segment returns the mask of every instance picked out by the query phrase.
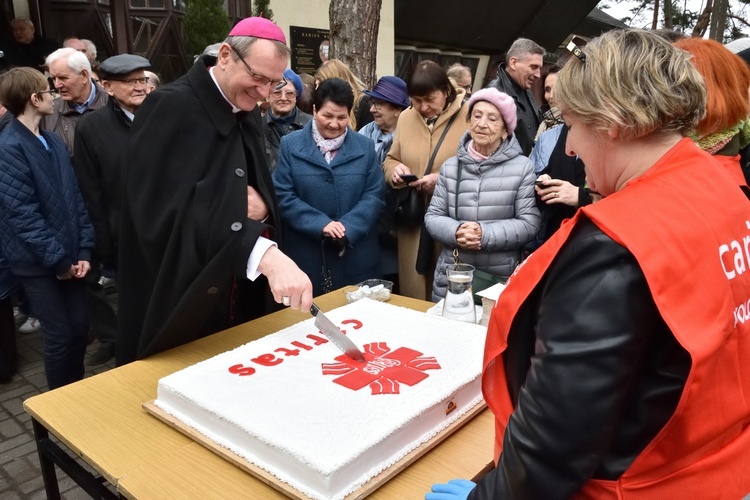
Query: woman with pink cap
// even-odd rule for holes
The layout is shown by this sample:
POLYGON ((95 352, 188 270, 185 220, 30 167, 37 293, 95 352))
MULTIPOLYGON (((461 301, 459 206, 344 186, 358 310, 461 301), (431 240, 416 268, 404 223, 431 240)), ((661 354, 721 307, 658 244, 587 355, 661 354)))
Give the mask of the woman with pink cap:
POLYGON ((460 261, 498 277, 508 278, 520 261, 522 248, 537 234, 540 222, 540 214, 535 201, 533 164, 522 153, 520 146, 513 133, 516 125, 516 107, 512 98, 494 88, 486 88, 475 93, 468 101, 468 115, 469 129, 460 140, 457 155, 449 159, 442 165, 433 196, 425 216, 425 224, 431 236, 443 246, 434 274, 432 300, 436 302, 445 296, 447 283, 446 268, 453 263, 456 255, 460 261))

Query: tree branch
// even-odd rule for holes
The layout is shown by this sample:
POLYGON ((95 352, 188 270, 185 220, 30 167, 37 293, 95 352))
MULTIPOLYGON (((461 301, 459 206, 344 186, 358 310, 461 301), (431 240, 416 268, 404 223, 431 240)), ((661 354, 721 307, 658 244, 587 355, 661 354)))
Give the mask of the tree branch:
POLYGON ((732 14, 727 13, 727 17, 733 19, 737 21, 745 26, 750 27, 750 23, 746 20, 745 19, 733 14, 732 14))

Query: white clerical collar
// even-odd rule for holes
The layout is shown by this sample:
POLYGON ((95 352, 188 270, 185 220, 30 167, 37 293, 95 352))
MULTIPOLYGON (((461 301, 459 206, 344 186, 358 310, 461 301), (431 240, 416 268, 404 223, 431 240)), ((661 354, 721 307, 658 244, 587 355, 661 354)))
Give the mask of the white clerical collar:
POLYGON ((223 92, 216 79, 214 75, 214 66, 209 68, 209 73, 212 79, 223 98, 229 103, 232 109, 232 112, 236 114, 242 110, 234 105, 226 96, 223 92))

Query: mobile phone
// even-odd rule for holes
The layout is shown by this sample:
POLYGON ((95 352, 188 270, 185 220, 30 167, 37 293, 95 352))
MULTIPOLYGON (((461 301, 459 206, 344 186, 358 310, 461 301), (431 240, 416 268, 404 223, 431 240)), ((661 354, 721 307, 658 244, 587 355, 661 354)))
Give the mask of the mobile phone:
POLYGON ((418 179, 417 175, 411 174, 402 174, 404 175, 400 175, 401 179, 407 184, 418 180, 418 179))
POLYGON ((543 180, 536 180, 535 183, 536 186, 541 187, 546 187, 543 180))

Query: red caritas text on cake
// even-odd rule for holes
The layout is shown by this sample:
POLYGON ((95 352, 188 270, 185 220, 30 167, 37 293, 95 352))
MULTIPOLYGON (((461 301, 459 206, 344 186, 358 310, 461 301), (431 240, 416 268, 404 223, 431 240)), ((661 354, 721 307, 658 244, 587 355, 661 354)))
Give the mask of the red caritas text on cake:
MULTIPOLYGON (((305 342, 297 341, 290 342, 291 347, 279 347, 272 351, 284 356, 277 356, 271 353, 263 354, 249 360, 256 365, 268 367, 279 365, 288 357, 292 357, 299 356, 302 351, 311 351, 315 347, 329 342, 326 338, 315 334, 307 334, 305 342)), ((237 364, 227 368, 230 373, 241 376, 248 376, 253 374, 257 371, 255 367, 241 364, 237 364)), ((360 329, 363 325, 361 321, 354 319, 348 319, 341 322, 342 326, 351 325, 354 330, 360 329)), ((342 333, 347 334, 346 330, 342 328, 342 333)))

